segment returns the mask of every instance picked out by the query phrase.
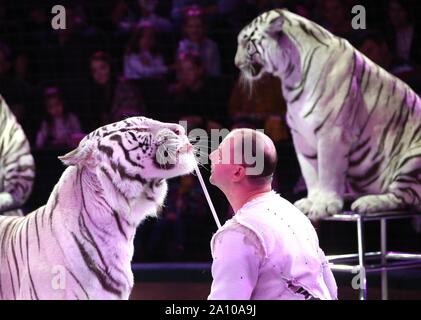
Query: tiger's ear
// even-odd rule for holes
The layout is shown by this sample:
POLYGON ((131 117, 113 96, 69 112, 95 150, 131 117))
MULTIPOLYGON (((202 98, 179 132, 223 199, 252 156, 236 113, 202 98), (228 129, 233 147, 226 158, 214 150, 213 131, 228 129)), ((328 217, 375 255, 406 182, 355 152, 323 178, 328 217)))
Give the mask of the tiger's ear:
POLYGON ((62 156, 57 157, 67 166, 74 165, 86 165, 90 167, 94 167, 97 163, 94 152, 95 148, 95 145, 93 141, 83 139, 79 144, 79 146, 75 149, 62 156))

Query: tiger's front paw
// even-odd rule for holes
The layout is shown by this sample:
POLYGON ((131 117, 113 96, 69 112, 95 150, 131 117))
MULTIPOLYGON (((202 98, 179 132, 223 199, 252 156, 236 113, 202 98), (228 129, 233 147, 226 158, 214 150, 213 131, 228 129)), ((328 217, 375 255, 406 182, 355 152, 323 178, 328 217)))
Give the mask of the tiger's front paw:
POLYGON ((326 193, 320 192, 317 197, 313 201, 313 203, 309 213, 308 214, 309 219, 313 221, 317 221, 324 217, 325 217, 339 213, 342 209, 344 204, 342 198, 335 193, 326 193))
POLYGON ((354 201, 351 206, 351 210, 356 211, 360 213, 372 213, 386 211, 397 210, 405 208, 405 204, 393 194, 389 193, 390 194, 374 195, 369 195, 361 197, 354 201))
POLYGON ((308 198, 302 198, 294 203, 294 207, 295 206, 302 212, 306 215, 308 215, 312 206, 313 202, 308 198))

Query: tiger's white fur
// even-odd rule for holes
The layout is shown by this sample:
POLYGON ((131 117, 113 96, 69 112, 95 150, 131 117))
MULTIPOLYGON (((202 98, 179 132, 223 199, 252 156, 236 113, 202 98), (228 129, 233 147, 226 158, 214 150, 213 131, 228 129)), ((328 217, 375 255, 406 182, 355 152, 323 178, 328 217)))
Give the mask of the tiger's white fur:
POLYGON ((301 169, 308 189, 308 196, 295 204, 313 220, 327 215, 337 213, 343 208, 344 194, 348 193, 357 198, 350 207, 362 213, 370 213, 388 210, 398 210, 410 207, 417 210, 421 210, 421 101, 415 92, 407 85, 374 63, 343 39, 335 36, 315 23, 286 10, 272 10, 257 17, 239 33, 235 63, 240 69, 245 80, 252 83, 265 72, 279 77, 282 82, 282 90, 288 106, 287 117, 301 169))
POLYGON ((128 299, 133 285, 133 276, 130 263, 133 255, 133 240, 137 226, 148 216, 156 214, 165 199, 167 188, 165 179, 191 172, 196 162, 183 127, 177 124, 164 123, 142 117, 135 117, 99 128, 84 138, 75 150, 60 158, 68 167, 64 172, 45 205, 25 217, 0 217, 0 299, 128 299), (162 155, 166 150, 169 156, 162 155))
POLYGON ((0 215, 22 215, 20 208, 29 197, 31 193, 35 176, 35 169, 34 160, 30 151, 30 145, 22 128, 9 108, 4 98, 0 95, 0 215))

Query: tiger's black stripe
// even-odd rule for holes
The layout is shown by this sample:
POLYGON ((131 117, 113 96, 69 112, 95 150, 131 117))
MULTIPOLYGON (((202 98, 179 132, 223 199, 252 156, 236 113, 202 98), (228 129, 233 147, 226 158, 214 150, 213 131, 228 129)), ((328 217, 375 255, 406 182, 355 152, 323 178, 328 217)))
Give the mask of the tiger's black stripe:
POLYGON ((68 267, 66 267, 66 271, 69 273, 79 286, 82 290, 88 300, 90 299, 90 297, 88 293, 80 281, 68 267))
POLYGON ((29 226, 28 222, 26 220, 26 246, 27 250, 26 251, 27 255, 26 259, 28 275, 30 280, 30 284, 34 294, 36 300, 39 300, 39 297, 37 293, 34 282, 32 278, 30 267, 29 251, 29 236, 28 232, 29 226))
POLYGON ((129 240, 128 236, 124 230, 124 229, 120 220, 118 213, 113 210, 112 215, 114 218, 116 222, 119 232, 123 235, 126 240, 129 240))
POLYGON ((73 239, 77 245, 81 256, 85 264, 88 268, 95 276, 99 282, 103 289, 116 295, 121 297, 122 293, 121 290, 111 285, 108 280, 110 279, 105 272, 98 268, 94 260, 90 256, 82 244, 74 233, 71 233, 73 239))
POLYGON ((123 144, 121 135, 117 134, 116 134, 112 136, 111 135, 110 140, 113 140, 117 142, 123 152, 125 159, 128 162, 132 165, 136 167, 140 167, 140 168, 144 169, 144 166, 130 159, 129 151, 125 148, 123 144))

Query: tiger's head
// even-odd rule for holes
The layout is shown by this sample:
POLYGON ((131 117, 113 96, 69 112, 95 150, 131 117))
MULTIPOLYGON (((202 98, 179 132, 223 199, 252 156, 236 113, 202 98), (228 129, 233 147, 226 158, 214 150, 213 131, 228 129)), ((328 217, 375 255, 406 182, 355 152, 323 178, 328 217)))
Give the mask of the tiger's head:
POLYGON ((129 199, 137 197, 147 185, 161 181, 165 179, 190 173, 194 169, 196 162, 192 148, 184 129, 181 125, 161 122, 143 117, 133 117, 125 120, 110 124, 99 128, 88 135, 81 141, 76 149, 59 158, 64 164, 87 168, 96 174, 102 180, 108 180, 123 194, 129 199))
POLYGON ((305 48, 312 40, 307 34, 308 30, 313 28, 314 23, 288 11, 283 9, 276 9, 264 13, 260 15, 242 29, 239 34, 237 39, 238 43, 235 58, 235 65, 240 69, 242 80, 246 83, 250 84, 254 81, 260 79, 265 72, 279 77, 282 79, 287 75, 292 77, 301 67, 300 56, 304 55, 305 48))

